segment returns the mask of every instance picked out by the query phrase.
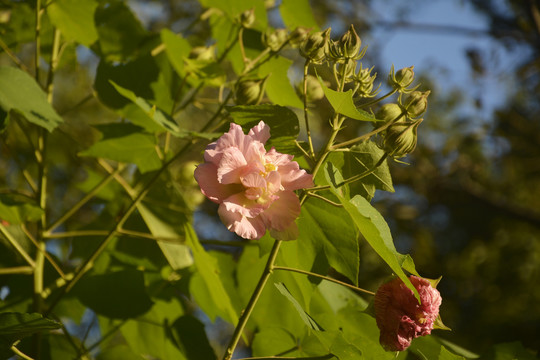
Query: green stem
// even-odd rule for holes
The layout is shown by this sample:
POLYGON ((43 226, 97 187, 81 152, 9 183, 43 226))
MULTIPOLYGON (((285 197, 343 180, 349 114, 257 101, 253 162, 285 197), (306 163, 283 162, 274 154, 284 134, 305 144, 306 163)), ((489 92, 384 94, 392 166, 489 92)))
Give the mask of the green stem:
POLYGON ((274 268, 274 264, 278 254, 281 243, 281 240, 275 240, 274 245, 271 251, 265 267, 257 285, 246 307, 243 311, 237 324, 224 356, 222 360, 230 360, 232 357, 235 349, 252 312, 261 295, 264 288, 274 268))
POLYGON ((241 54, 243 61, 244 65, 247 65, 249 61, 246 56, 245 51, 243 40, 243 38, 244 28, 242 27, 241 26, 238 32, 238 41, 240 48, 241 54))
MULTIPOLYGON (((307 192, 306 191, 306 195, 309 196, 322 200, 336 207, 343 207, 343 205, 332 201, 322 196, 315 193, 307 192)), ((329 186, 328 187, 329 189, 329 186)))
POLYGON ((395 119, 391 121, 389 121, 383 125, 372 131, 361 136, 332 146, 331 150, 335 150, 344 147, 355 144, 355 143, 362 142, 368 139, 374 135, 383 131, 403 117, 405 114, 403 113, 400 115, 395 119))
POLYGON ((97 236, 103 236, 107 235, 110 231, 102 230, 77 230, 75 231, 71 231, 54 233, 44 234, 44 238, 51 239, 65 238, 74 237, 97 236))
POLYGON ((25 354, 21 351, 14 345, 11 346, 11 351, 21 358, 27 360, 35 360, 29 356, 25 354))
POLYGON ((37 250, 38 251, 42 251, 44 256, 50 263, 55 269, 62 278, 65 278, 65 275, 61 268, 49 254, 46 250, 44 250, 41 244, 37 241, 24 224, 22 224, 21 227, 22 230, 31 242, 36 246, 37 250))
POLYGON ((307 99, 307 80, 309 65, 311 61, 308 57, 305 62, 304 67, 303 88, 304 116, 307 135, 309 147, 309 153, 312 159, 316 158, 315 157, 310 129, 309 122, 308 108, 307 99))
POLYGON ((124 165, 119 165, 117 169, 111 174, 104 178, 92 189, 80 200, 74 205, 62 216, 51 225, 48 228, 43 235, 45 237, 51 237, 53 230, 57 227, 62 224, 81 208, 85 204, 90 200, 104 187, 113 179, 115 175, 122 171, 124 169, 124 165))
POLYGON ((60 31, 55 28, 53 41, 50 66, 48 71, 46 87, 47 99, 50 104, 53 102, 54 76, 59 60, 60 39, 61 35, 60 31))
POLYGON ((34 273, 33 272, 33 267, 29 266, 20 266, 18 267, 0 268, 0 275, 22 274, 26 274, 26 275, 34 273))
POLYGON ((29 71, 28 67, 12 52, 4 41, 0 38, 0 47, 11 59, 20 69, 28 73, 29 71))
POLYGON ((4 225, 0 223, 0 231, 4 236, 6 239, 17 251, 32 268, 35 268, 35 263, 31 256, 29 255, 19 243, 11 234, 4 225))
POLYGON ((40 83, 40 73, 41 41, 40 37, 41 33, 41 19, 42 13, 41 4, 41 0, 36 0, 36 13, 35 36, 35 78, 38 84, 40 83))
POLYGON ((359 105, 360 108, 364 108, 371 105, 375 104, 389 97, 395 93, 396 93, 397 89, 394 89, 392 90, 383 96, 379 98, 373 100, 369 102, 362 104, 359 105))
POLYGON ((286 271, 295 272, 302 274, 319 278, 347 287, 356 291, 371 295, 375 295, 375 293, 355 286, 333 278, 315 273, 299 269, 287 267, 279 266, 274 266, 273 269, 276 270, 282 270, 286 271))

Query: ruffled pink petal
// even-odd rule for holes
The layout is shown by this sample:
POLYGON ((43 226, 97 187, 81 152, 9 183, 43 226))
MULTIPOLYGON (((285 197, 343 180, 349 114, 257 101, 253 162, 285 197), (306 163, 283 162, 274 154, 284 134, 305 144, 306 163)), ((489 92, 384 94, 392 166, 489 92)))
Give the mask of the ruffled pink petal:
POLYGON ((228 132, 223 134, 217 141, 216 146, 216 151, 222 151, 230 147, 234 147, 239 149, 240 151, 244 153, 247 145, 252 139, 244 134, 242 128, 238 125, 234 123, 230 123, 230 128, 228 132))
POLYGON ((262 121, 260 121, 258 125, 254 127, 249 131, 248 135, 250 135, 253 139, 265 144, 266 142, 270 137, 270 130, 269 126, 262 121))
POLYGON ((281 175, 276 171, 271 171, 267 176, 266 181, 267 185, 266 183, 267 191, 272 194, 273 194, 284 189, 282 189, 281 180, 281 175))
POLYGON ((294 157, 292 155, 284 154, 277 152, 273 146, 266 154, 265 157, 267 163, 271 163, 279 167, 280 166, 290 163, 294 157))
POLYGON ((291 191, 282 191, 276 194, 280 197, 272 203, 270 207, 263 212, 261 216, 268 228, 279 231, 283 231, 289 228, 291 225, 300 214, 300 203, 295 193, 291 191))
POLYGON ((217 177, 217 167, 212 163, 205 163, 200 165, 195 169, 194 176, 200 187, 203 194, 212 201, 218 203, 222 202, 225 199, 238 192, 243 191, 243 186, 234 184, 225 185, 218 182, 217 177))
POLYGON ((266 188, 266 181, 259 173, 253 172, 241 177, 241 181, 244 186, 250 188, 266 188))
POLYGON ((265 206, 265 204, 260 204, 246 197, 244 192, 240 193, 234 194, 222 201, 227 211, 243 214, 241 215, 251 218, 255 217, 262 213, 268 206, 265 206))
POLYGON ((240 183, 240 175, 243 168, 247 163, 242 152, 241 153, 239 149, 231 147, 224 150, 223 155, 219 164, 217 171, 217 180, 223 184, 240 183))
POLYGON ((308 174, 305 170, 299 169, 298 163, 293 161, 287 164, 280 166, 278 170, 281 176, 281 183, 284 189, 289 190, 294 190, 312 187, 314 186, 313 182, 313 178, 311 174, 308 174))
POLYGON ((218 213, 222 221, 225 225, 229 231, 233 231, 240 236, 246 239, 258 239, 265 235, 266 229, 264 223, 259 217, 251 218, 247 218, 239 213, 237 212, 232 212, 227 210, 224 204, 221 204, 218 209, 218 213))

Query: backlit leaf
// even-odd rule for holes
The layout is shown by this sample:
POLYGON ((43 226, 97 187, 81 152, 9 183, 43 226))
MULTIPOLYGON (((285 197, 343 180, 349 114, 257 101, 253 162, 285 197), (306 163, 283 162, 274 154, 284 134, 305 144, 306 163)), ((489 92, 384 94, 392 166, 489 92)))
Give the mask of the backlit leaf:
POLYGON ((331 89, 326 86, 319 76, 319 81, 326 97, 332 106, 335 112, 356 120, 367 121, 378 121, 372 114, 356 108, 354 104, 353 97, 353 92, 351 89, 345 92, 339 92, 331 89))
POLYGON ((274 284, 281 294, 287 298, 291 302, 298 313, 303 322, 310 328, 317 331, 325 331, 317 323, 302 307, 299 303, 292 295, 287 288, 284 283, 276 283, 274 284))
POLYGON ((279 8, 284 23, 290 30, 294 30, 295 28, 300 26, 312 29, 314 31, 318 31, 318 25, 315 20, 313 13, 312 8, 308 0, 282 0, 281 4, 279 8))
POLYGON ((0 194, 0 219, 4 220, 11 224, 20 224, 29 221, 34 221, 39 220, 44 211, 35 203, 35 201, 22 196, 10 194, 0 194))
MULTIPOLYGON (((393 242, 389 227, 384 219, 376 209, 363 197, 359 195, 354 196, 349 202, 335 186, 329 178, 328 180, 334 193, 350 216, 366 240, 377 253, 388 265, 392 270, 414 293, 416 298, 419 300, 419 295, 417 291, 403 271, 398 260, 398 253, 393 242)), ((339 173, 331 164, 327 164, 325 173, 330 174, 339 173)))
POLYGON ((98 36, 96 28, 94 24, 94 14, 98 4, 96 0, 56 0, 51 2, 47 8, 47 12, 54 26, 58 28, 66 39, 78 42, 84 45, 89 46, 97 40, 98 36))
POLYGON ((11 111, 20 114, 30 122, 46 129, 50 132, 56 128, 63 120, 56 112, 52 106, 48 103, 46 95, 41 88, 31 76, 25 72, 17 68, 0 66, 0 106, 7 114, 11 111))

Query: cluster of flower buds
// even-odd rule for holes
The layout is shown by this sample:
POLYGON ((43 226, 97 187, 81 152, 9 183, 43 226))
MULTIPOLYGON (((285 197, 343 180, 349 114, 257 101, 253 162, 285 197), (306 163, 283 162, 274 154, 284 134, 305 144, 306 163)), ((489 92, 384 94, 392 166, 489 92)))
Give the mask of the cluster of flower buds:
POLYGON ((263 96, 266 83, 267 77, 262 79, 250 80, 245 80, 238 83, 236 87, 235 92, 236 104, 241 105, 254 105, 258 104, 261 100, 263 96))
POLYGON ((392 103, 383 105, 376 114, 377 118, 385 123, 391 122, 384 134, 383 148, 389 156, 400 158, 414 151, 417 143, 417 129, 423 119, 419 117, 427 110, 427 98, 431 91, 422 92, 418 91, 413 91, 407 97, 403 104, 396 104, 392 103))

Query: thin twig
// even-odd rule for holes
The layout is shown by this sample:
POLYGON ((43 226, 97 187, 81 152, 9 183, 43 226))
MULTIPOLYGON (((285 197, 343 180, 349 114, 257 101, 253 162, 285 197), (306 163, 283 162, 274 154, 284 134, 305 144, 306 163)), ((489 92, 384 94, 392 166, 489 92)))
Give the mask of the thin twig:
POLYGON ((274 266, 273 269, 276 270, 281 270, 295 272, 315 277, 321 278, 321 279, 336 283, 349 288, 356 291, 371 295, 375 295, 375 293, 355 286, 333 278, 319 274, 299 269, 287 267, 279 266, 274 266))

